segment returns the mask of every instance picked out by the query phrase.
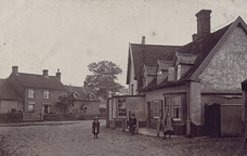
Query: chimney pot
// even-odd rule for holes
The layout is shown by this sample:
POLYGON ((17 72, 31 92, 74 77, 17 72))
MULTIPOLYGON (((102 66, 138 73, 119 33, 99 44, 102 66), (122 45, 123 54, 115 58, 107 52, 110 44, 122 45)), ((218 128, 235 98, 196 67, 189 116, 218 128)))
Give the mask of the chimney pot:
POLYGON ((12 73, 14 74, 18 74, 18 66, 12 66, 12 73))
POLYGON ((61 83, 61 74, 60 69, 57 69, 56 76, 56 77, 61 83))
POLYGON ((192 37, 192 41, 194 41, 198 39, 198 34, 193 34, 192 37))
POLYGON ((43 76, 48 77, 48 71, 49 70, 45 69, 43 71, 43 76))
POLYGON ((142 36, 142 43, 141 41, 142 45, 145 45, 145 36, 142 36))
POLYGON ((197 22, 197 30, 198 38, 201 38, 202 37, 210 34, 210 15, 212 11, 211 10, 207 10, 204 9, 200 10, 197 14, 196 12, 197 22))

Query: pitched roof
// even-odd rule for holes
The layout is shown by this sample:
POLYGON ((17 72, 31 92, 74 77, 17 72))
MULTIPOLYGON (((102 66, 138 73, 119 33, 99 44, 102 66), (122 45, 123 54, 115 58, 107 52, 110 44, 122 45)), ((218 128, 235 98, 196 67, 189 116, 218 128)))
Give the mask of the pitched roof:
POLYGON ((63 84, 54 76, 50 76, 46 77, 42 75, 31 74, 23 73, 17 73, 19 74, 15 74, 15 76, 24 87, 36 88, 53 89, 59 90, 63 90, 65 89, 63 84))
POLYGON ((198 54, 198 57, 195 59, 194 64, 182 77, 182 79, 189 79, 194 72, 199 66, 202 62, 208 55, 211 51, 217 44, 219 41, 223 36, 227 30, 228 30, 232 23, 228 25, 200 39, 190 43, 184 46, 180 49, 180 52, 184 53, 188 52, 186 53, 198 54))
POLYGON ((146 71, 148 76, 155 76, 156 74, 156 67, 155 66, 151 66, 143 65, 146 67, 144 67, 146 71))
MULTIPOLYGON (((184 56, 189 55, 194 56, 198 55, 199 56, 195 57, 191 60, 189 60, 190 64, 193 59, 194 59, 194 63, 193 64, 187 72, 183 75, 182 76, 181 80, 175 81, 169 81, 165 80, 165 81, 158 85, 152 85, 152 87, 149 86, 149 84, 146 88, 142 89, 144 91, 162 88, 164 87, 168 87, 176 85, 181 85, 186 83, 190 79, 192 75, 197 69, 201 64, 207 57, 215 46, 216 46, 226 33, 233 24, 233 23, 230 24, 208 35, 197 40, 191 42, 178 49, 178 52, 179 54, 184 56)), ((238 19, 234 22, 238 22, 239 19, 238 19)))
POLYGON ((0 100, 19 100, 20 98, 15 92, 12 88, 8 83, 6 79, 0 79, 0 100))
POLYGON ((129 83, 130 67, 129 67, 131 63, 131 58, 133 59, 134 73, 136 78, 139 77, 140 71, 141 70, 143 65, 154 66, 156 65, 158 59, 165 60, 169 60, 169 61, 173 60, 175 53, 180 47, 181 46, 174 46, 156 45, 140 44, 130 43, 129 48, 129 58, 127 76, 127 84, 129 83))
POLYGON ((73 93, 77 93, 78 97, 78 100, 93 101, 99 101, 99 98, 95 96, 93 97, 94 98, 90 97, 91 92, 92 94, 92 89, 89 87, 73 86, 65 86, 65 87, 69 92, 73 93))

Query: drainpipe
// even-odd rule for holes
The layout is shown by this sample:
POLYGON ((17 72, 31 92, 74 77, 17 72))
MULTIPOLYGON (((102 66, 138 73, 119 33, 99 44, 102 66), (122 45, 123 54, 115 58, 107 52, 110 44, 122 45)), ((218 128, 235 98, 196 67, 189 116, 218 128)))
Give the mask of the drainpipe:
POLYGON ((187 84, 186 82, 187 88, 187 95, 186 93, 187 97, 187 110, 186 125, 186 136, 189 137, 191 136, 191 126, 190 111, 190 82, 188 82, 187 84))

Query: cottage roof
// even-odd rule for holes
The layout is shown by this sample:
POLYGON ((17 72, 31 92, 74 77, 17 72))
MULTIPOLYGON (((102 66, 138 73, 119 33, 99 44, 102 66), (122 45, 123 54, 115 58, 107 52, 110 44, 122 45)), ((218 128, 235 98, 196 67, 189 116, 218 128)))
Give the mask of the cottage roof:
POLYGON ((7 80, 5 79, 0 79, 0 100, 17 100, 21 98, 15 93, 15 92, 11 86, 9 85, 7 80))
POLYGON ((197 40, 191 42, 183 46, 176 51, 179 53, 177 53, 180 58, 180 61, 188 63, 192 63, 193 61, 193 64, 189 69, 184 75, 182 75, 181 79, 177 81, 169 81, 165 80, 165 81, 158 85, 154 85, 154 82, 143 89, 142 88, 143 91, 155 89, 172 86, 176 85, 180 85, 185 83, 189 80, 194 79, 198 73, 199 68, 206 64, 207 63, 206 61, 210 60, 216 52, 216 47, 221 45, 223 42, 234 28, 240 25, 243 27, 247 34, 247 27, 245 23, 241 17, 238 17, 234 22, 210 34, 197 40), (195 56, 188 60, 183 56, 190 56, 188 55, 195 56))
POLYGON ((128 63, 127 80, 127 84, 129 83, 130 69, 131 61, 131 57, 133 61, 134 71, 134 77, 137 78, 140 76, 140 70, 142 70, 144 64, 148 66, 156 66, 157 62, 158 59, 165 60, 173 60, 175 53, 180 47, 181 46, 174 46, 156 45, 142 44, 130 43, 129 48, 129 58, 128 63))
POLYGON ((72 93, 76 93, 78 97, 78 100, 93 101, 99 101, 99 98, 93 95, 92 92, 92 88, 88 87, 74 86, 65 86, 66 90, 67 90, 72 93), (91 96, 92 95, 94 96, 91 96))
POLYGON ((29 88, 27 87, 34 88, 39 88, 50 89, 63 90, 65 89, 63 84, 54 76, 48 76, 32 74, 24 73, 17 73, 19 74, 15 74, 15 76, 23 86, 29 88))
POLYGON ((143 65, 146 67, 144 67, 146 71, 148 76, 155 76, 156 74, 156 67, 155 66, 151 66, 143 65))
POLYGON ((159 65, 159 69, 162 70, 169 70, 167 69, 173 65, 173 61, 160 60, 160 58, 157 63, 159 65))

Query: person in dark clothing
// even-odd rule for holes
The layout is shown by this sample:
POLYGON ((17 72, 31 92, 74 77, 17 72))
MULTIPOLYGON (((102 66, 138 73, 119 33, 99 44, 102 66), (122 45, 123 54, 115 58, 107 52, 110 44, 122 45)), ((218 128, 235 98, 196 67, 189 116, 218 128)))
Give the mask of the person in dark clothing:
POLYGON ((168 113, 164 121, 164 130, 163 131, 164 135, 163 139, 166 139, 166 135, 169 135, 169 139, 171 139, 171 135, 175 134, 174 133, 173 122, 173 120, 171 116, 170 113, 168 113))
POLYGON ((94 121, 92 123, 92 132, 94 136, 94 138, 97 138, 98 140, 98 135, 100 132, 100 123, 98 119, 98 117, 94 117, 94 121))
POLYGON ((135 117, 135 114, 132 114, 130 119, 129 122, 129 131, 133 136, 135 133, 135 132, 137 120, 135 117))

